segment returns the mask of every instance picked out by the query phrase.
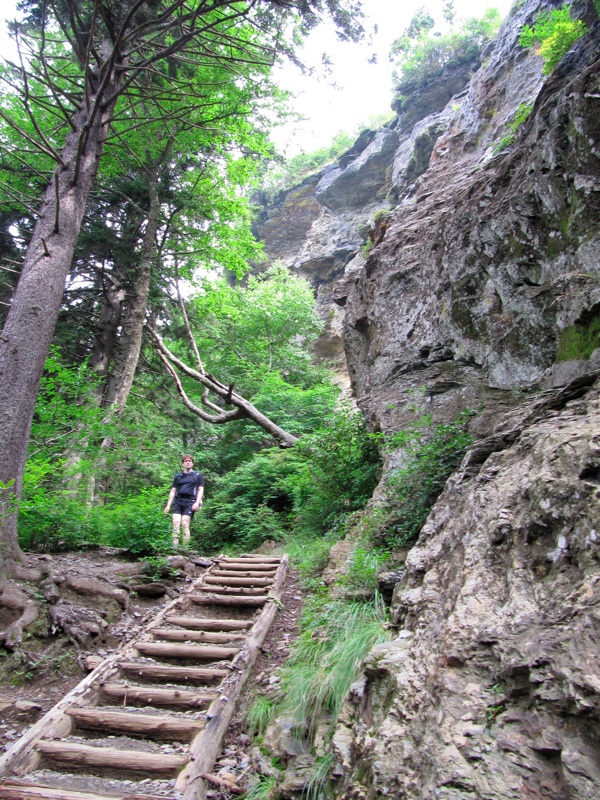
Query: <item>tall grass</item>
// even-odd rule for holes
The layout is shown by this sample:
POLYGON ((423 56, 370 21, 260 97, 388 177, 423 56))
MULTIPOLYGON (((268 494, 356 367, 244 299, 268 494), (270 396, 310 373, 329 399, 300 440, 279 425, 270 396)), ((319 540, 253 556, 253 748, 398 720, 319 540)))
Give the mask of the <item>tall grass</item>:
POLYGON ((264 732, 272 719, 276 710, 274 705, 266 696, 258 696, 251 705, 246 716, 246 725, 248 733, 252 736, 256 735, 261 736, 264 732))
POLYGON ((293 716, 299 723, 306 721, 313 732, 324 714, 329 714, 334 721, 338 717, 342 704, 352 685, 359 675, 362 661, 373 646, 388 639, 389 634, 385 627, 386 613, 380 597, 368 603, 351 603, 336 601, 324 605, 316 601, 309 605, 303 619, 303 630, 296 649, 283 673, 282 685, 284 696, 281 710, 293 716))

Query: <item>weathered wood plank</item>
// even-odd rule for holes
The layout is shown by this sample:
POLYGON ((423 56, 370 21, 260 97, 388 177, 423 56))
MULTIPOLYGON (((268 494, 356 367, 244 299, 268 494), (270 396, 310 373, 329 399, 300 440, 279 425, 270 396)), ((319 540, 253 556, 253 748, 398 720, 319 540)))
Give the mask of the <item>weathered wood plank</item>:
POLYGON ((117 731, 153 737, 161 737, 166 736, 170 738, 184 741, 190 739, 205 727, 205 720, 187 718, 183 716, 151 715, 143 713, 128 712, 94 707, 85 709, 73 709, 66 711, 80 728, 117 731))
POLYGON ((238 577, 222 576, 215 574, 206 576, 204 582, 208 584, 213 584, 236 587, 238 586, 247 587, 254 587, 267 586, 273 584, 273 579, 269 577, 238 577))
POLYGON ((177 682, 199 682, 220 680, 230 674, 229 669, 217 669, 190 667, 173 666, 132 661, 133 662, 118 662, 118 667, 125 673, 133 674, 150 679, 177 682))
POLYGON ((178 644, 139 641, 135 643, 136 649, 141 653, 148 656, 155 656, 173 658, 208 660, 219 660, 232 658, 239 652, 240 647, 205 646, 190 644, 178 644))
POLYGON ((126 703, 140 702, 151 705, 182 706, 192 708, 203 708, 219 696, 219 692, 199 692, 191 690, 165 689, 149 687, 129 686, 122 684, 107 684, 102 684, 102 690, 106 697, 122 700, 126 703))
POLYGON ((152 773, 167 773, 174 774, 188 763, 190 756, 131 750, 126 750, 108 747, 95 747, 78 743, 50 740, 39 740, 36 745, 36 749, 48 758, 61 763, 82 766, 102 767, 152 773))
POLYGON ((268 595, 261 595, 252 597, 236 595, 231 596, 227 595, 221 595, 213 593, 207 593, 202 595, 192 594, 188 595, 189 600, 200 605, 213 605, 236 606, 248 606, 257 607, 263 605, 268 599, 268 595))
MULTIPOLYGON (((234 569, 226 569, 222 569, 211 571, 210 576, 219 577, 260 577, 269 578, 272 582, 276 574, 276 570, 263 570, 241 569, 236 570, 234 569)), ((207 576, 203 576, 205 580, 207 576)))
POLYGON ((202 587, 204 591, 224 595, 255 596, 264 595, 268 588, 264 586, 259 587, 233 586, 228 586, 212 585, 213 584, 202 587))
POLYGON ((213 619, 171 615, 165 618, 168 623, 182 627, 199 630, 216 631, 226 631, 243 630, 251 628, 254 620, 213 619))
MULTIPOLYGON (((92 793, 73 791, 67 789, 47 787, 31 783, 24 783, 10 780, 6 780, 0 787, 0 799, 5 800, 116 800, 114 795, 109 796, 92 793)), ((121 800, 165 800, 165 798, 157 795, 135 794, 127 794, 121 800)))
POLYGON ((148 632, 157 638, 171 641, 180 642, 217 643, 227 643, 233 640, 243 640, 247 637, 246 633, 235 632, 225 633, 214 633, 202 631, 171 629, 172 628, 152 628, 148 632))

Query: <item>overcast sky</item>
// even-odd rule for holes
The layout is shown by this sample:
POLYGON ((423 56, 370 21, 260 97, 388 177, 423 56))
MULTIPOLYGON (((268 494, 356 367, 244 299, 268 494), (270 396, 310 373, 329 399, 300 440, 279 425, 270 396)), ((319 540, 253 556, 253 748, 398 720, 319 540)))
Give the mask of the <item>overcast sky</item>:
MULTIPOLYGON (((302 151, 309 152, 329 144, 338 131, 354 132, 360 127, 368 127, 369 117, 389 112, 392 98, 392 68, 388 56, 391 44, 405 29, 418 8, 425 6, 436 20, 442 22, 443 0, 363 0, 363 8, 368 17, 365 25, 378 28, 365 42, 360 44, 338 42, 331 26, 323 25, 311 34, 300 56, 308 66, 314 68, 314 76, 304 75, 289 63, 277 71, 278 83, 295 94, 294 109, 308 119, 303 123, 290 123, 273 134, 278 148, 290 156, 302 151), (322 53, 326 53, 333 62, 332 74, 326 77, 320 64, 322 53), (377 53, 377 64, 369 64, 369 59, 373 53, 377 53)), ((512 4, 512 0, 453 0, 458 18, 480 17, 488 7, 496 7, 504 18, 512 4)))
MULTIPOLYGON (((361 44, 339 42, 331 25, 322 25, 311 34, 299 56, 302 62, 312 70, 312 74, 305 74, 289 63, 275 70, 277 81, 284 88, 293 92, 295 98, 291 106, 307 120, 301 123, 291 121, 274 133, 273 138, 280 151, 289 156, 303 151, 310 152, 328 144, 339 131, 353 133, 361 127, 367 127, 371 116, 389 113, 392 96, 391 65, 388 58, 390 45, 406 28, 416 9, 424 6, 428 8, 436 20, 442 22, 442 0, 362 0, 367 19, 364 26, 371 32, 361 44), (331 74, 327 74, 320 61, 325 52, 332 62, 331 74), (369 60, 375 53, 378 62, 370 65, 369 60)), ((481 16, 488 7, 496 7, 504 17, 508 12, 513 0, 453 0, 458 18, 481 16)), ((10 18, 14 13, 15 0, 2 0, 1 18, 10 18)), ((5 54, 13 50, 15 46, 0 32, 0 46, 5 54)))

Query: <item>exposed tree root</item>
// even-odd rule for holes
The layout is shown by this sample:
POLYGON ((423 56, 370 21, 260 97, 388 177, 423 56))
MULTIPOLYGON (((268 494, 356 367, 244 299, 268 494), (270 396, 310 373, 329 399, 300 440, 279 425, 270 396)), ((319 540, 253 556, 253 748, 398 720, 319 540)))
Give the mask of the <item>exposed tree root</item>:
POLYGON ((9 648, 14 648, 21 643, 24 631, 38 618, 40 609, 39 603, 32 599, 26 592, 19 589, 10 581, 6 580, 0 583, 0 606, 20 614, 15 620, 8 624, 6 628, 0 632, 0 643, 9 648))

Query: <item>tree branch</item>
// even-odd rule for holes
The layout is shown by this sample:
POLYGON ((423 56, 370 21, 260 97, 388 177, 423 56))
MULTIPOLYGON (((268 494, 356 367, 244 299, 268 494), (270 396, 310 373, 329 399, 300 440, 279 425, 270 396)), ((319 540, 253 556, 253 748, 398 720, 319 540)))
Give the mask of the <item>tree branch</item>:
MULTIPOLYGON (((232 385, 226 386, 207 373, 201 373, 191 368, 175 356, 166 346, 160 336, 154 328, 150 327, 148 329, 158 354, 175 381, 180 383, 174 369, 176 365, 182 372, 204 386, 210 391, 236 407, 240 413, 239 417, 229 416, 237 412, 222 412, 223 417, 228 416, 229 419, 218 420, 219 422, 244 417, 250 419, 274 438, 281 447, 293 447, 299 439, 283 429, 263 414, 251 403, 240 395, 234 392, 232 385)), ((192 408, 190 401, 185 398, 184 403, 189 409, 206 421, 213 422, 216 418, 212 417, 196 407, 192 408)), ((177 387, 183 400, 185 393, 177 387)))

